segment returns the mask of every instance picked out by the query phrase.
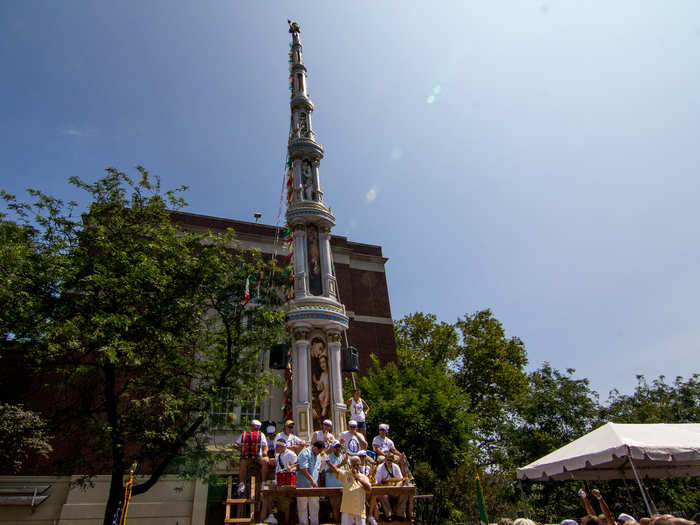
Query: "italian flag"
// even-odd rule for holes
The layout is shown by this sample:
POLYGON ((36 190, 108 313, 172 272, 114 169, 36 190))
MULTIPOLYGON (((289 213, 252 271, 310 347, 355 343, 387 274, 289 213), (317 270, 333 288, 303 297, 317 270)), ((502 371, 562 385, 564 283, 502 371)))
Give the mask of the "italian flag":
POLYGON ((244 301, 244 305, 248 304, 250 299, 249 282, 249 275, 246 279, 245 286, 244 301))

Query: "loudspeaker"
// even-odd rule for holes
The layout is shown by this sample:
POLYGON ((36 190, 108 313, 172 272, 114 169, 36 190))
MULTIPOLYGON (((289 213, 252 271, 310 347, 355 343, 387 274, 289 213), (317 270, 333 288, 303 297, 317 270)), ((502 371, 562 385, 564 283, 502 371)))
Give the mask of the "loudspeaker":
POLYGON ((287 365, 288 344, 277 344, 270 347, 269 364, 269 368, 274 369, 281 370, 286 369, 287 365))
POLYGON ((359 357, 358 350, 354 347, 347 347, 342 349, 343 357, 343 372, 359 372, 359 357))

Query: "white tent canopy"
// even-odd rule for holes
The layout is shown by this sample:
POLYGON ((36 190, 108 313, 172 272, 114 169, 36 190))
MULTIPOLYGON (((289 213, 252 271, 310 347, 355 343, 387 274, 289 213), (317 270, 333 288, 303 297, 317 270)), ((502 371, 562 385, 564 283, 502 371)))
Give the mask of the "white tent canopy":
POLYGON ((662 478, 700 475, 700 424, 620 424, 608 423, 582 437, 526 466, 517 470, 517 479, 542 481, 555 480, 588 480, 609 479, 662 478))

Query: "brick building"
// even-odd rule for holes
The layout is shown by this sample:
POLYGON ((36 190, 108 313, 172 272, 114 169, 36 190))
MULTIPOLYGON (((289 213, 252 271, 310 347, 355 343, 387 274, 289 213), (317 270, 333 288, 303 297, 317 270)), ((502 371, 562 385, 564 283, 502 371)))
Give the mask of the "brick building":
MULTIPOLYGON (((382 254, 381 246, 353 242, 342 236, 331 236, 332 255, 338 286, 338 292, 349 318, 348 344, 357 348, 359 353, 360 375, 365 374, 370 364, 370 355, 375 354, 382 364, 396 360, 396 351, 385 267, 387 260, 382 254)), ((172 219, 188 230, 199 232, 222 232, 231 227, 244 248, 256 248, 265 254, 281 256, 287 254, 275 226, 183 212, 175 212, 172 219)), ((253 400, 246 406, 240 407, 234 400, 226 401, 219 407, 222 423, 226 413, 231 412, 245 419, 255 417, 260 419, 281 422, 283 418, 281 407, 283 403, 282 390, 274 390, 268 399, 253 400)), ((227 426, 222 424, 221 433, 213 437, 215 442, 222 443, 231 439, 230 433, 223 428, 227 426)))
MULTIPOLYGON (((360 374, 364 374, 370 362, 370 354, 375 354, 382 363, 395 361, 396 353, 386 275, 385 263, 389 260, 383 256, 381 246, 366 244, 350 241, 346 237, 333 235, 331 239, 333 258, 340 296, 350 319, 348 334, 349 345, 358 348, 360 360, 360 374)), ((182 212, 175 212, 174 219, 191 231, 202 231, 222 232, 231 227, 245 248, 259 248, 263 253, 272 254, 275 250, 276 228, 268 225, 182 212)), ((282 243, 278 240, 275 253, 285 255, 282 243)))

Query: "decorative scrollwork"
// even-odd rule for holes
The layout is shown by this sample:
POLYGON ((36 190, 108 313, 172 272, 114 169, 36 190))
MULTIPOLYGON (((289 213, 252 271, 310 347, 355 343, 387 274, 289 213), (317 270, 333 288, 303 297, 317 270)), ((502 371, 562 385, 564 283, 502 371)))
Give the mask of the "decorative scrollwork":
POLYGON ((305 341, 309 340, 309 337, 310 333, 308 330, 298 329, 294 331, 293 336, 295 342, 298 341, 305 341))

